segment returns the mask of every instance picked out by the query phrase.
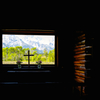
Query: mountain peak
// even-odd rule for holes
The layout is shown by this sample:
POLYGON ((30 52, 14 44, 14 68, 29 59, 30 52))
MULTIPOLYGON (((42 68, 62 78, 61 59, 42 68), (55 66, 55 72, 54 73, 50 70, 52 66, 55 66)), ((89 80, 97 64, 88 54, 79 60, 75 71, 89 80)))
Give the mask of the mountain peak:
POLYGON ((45 42, 41 42, 42 38, 38 37, 33 38, 33 36, 27 36, 29 37, 25 36, 24 35, 24 39, 23 36, 18 35, 20 36, 16 35, 18 36, 14 35, 3 35, 3 47, 9 47, 22 46, 24 48, 32 48, 36 47, 39 53, 43 53, 44 49, 47 48, 48 53, 49 51, 54 49, 54 44, 51 42, 49 42, 49 44, 44 43, 48 40, 44 41, 46 40, 42 40, 45 42))

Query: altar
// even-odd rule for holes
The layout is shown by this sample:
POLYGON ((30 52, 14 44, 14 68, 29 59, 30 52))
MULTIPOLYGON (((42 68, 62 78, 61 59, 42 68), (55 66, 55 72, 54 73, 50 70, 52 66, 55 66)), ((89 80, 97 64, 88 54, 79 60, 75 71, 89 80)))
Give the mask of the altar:
POLYGON ((21 70, 23 71, 19 70, 21 71, 15 71, 11 70, 6 72, 13 73, 38 73, 36 72, 40 73, 47 72, 51 72, 48 70, 37 70, 31 71, 27 71, 21 70))

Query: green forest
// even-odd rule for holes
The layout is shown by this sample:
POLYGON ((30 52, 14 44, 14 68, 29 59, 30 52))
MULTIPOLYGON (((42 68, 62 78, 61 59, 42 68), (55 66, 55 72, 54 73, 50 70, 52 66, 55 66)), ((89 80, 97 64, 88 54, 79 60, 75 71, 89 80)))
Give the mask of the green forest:
POLYGON ((19 59, 22 63, 23 64, 28 64, 28 56, 23 56, 26 54, 28 54, 28 50, 32 51, 30 53, 30 54, 34 54, 34 56, 30 56, 30 64, 36 64, 36 60, 37 61, 41 60, 42 62, 42 64, 55 64, 55 49, 54 49, 50 51, 49 52, 48 54, 46 47, 43 52, 45 53, 41 54, 38 54, 37 51, 36 47, 30 49, 28 48, 22 48, 22 46, 17 46, 15 47, 11 47, 7 48, 9 47, 2 48, 2 58, 3 64, 10 64, 8 63, 12 64, 16 64, 16 63, 19 59))

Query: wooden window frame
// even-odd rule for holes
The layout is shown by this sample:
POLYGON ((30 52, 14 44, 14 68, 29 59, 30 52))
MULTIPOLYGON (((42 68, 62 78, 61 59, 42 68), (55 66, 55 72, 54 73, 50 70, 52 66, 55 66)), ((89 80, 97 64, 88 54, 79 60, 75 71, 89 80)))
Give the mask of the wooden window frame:
MULTIPOLYGON (((33 29, 2 29, 2 32, 1 37, 2 39, 2 34, 7 34, 12 35, 10 34, 21 35, 55 35, 55 64, 54 65, 52 64, 45 64, 41 66, 48 67, 58 67, 59 66, 58 62, 59 64, 58 57, 58 37, 56 33, 58 31, 54 30, 47 30, 33 29)), ((17 66, 17 64, 2 64, 2 62, 1 60, 2 67, 5 66, 11 66, 9 67, 17 66)), ((24 66, 29 65, 27 64, 22 64, 22 66, 24 66)), ((36 66, 36 64, 30 64, 32 66, 36 66)))

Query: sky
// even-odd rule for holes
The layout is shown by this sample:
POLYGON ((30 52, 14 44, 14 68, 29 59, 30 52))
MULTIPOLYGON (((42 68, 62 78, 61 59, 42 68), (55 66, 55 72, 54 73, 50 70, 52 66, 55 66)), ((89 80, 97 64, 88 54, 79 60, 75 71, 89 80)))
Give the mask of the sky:
POLYGON ((26 35, 15 35, 21 39, 25 41, 28 39, 28 40, 39 42, 42 44, 43 43, 43 44, 49 44, 49 43, 53 43, 55 45, 54 42, 55 41, 55 36, 54 35, 49 35, 47 36, 47 35, 27 35, 27 36, 26 35), (28 37, 27 37, 28 36, 28 37))
MULTIPOLYGON (((44 35, 35 35, 31 37, 31 36, 32 35, 28 36, 28 40, 29 39, 33 41, 35 41, 45 44, 49 44, 50 42, 54 44, 54 36, 48 35, 50 36, 44 35)), ((23 39, 27 36, 26 35, 22 36, 24 35, 16 35, 20 38, 23 39)))

